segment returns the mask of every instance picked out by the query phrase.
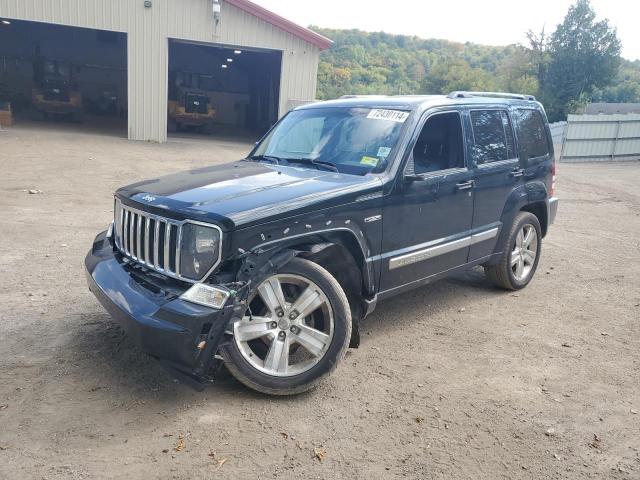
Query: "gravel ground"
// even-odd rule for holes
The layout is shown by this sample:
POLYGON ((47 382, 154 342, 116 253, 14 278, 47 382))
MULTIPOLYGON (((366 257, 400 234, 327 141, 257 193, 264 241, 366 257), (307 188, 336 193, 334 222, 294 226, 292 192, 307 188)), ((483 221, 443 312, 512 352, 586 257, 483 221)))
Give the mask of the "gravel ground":
POLYGON ((154 361, 137 351, 87 290, 81 262, 95 234, 106 227, 112 214, 112 192, 118 186, 154 175, 231 160, 248 151, 250 142, 175 138, 163 145, 132 142, 113 136, 46 125, 26 125, 0 132, 0 280, 0 477, 9 479, 110 478, 210 479, 214 478, 449 479, 640 478, 640 164, 559 165, 558 188, 561 199, 558 221, 544 242, 542 258, 536 278, 528 288, 514 295, 489 287, 478 270, 403 295, 381 305, 363 326, 362 347, 350 351, 338 371, 316 391, 293 398, 272 398, 256 394, 222 373, 215 386, 200 394, 172 381, 154 361))

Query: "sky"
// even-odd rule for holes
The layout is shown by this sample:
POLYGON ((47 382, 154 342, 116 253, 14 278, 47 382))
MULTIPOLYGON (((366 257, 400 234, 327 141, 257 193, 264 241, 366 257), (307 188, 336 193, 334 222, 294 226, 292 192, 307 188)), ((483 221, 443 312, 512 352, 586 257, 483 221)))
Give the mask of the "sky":
MULTIPOLYGON (((524 33, 528 30, 540 31, 544 25, 550 33, 563 19, 573 0, 485 0, 481 1, 441 0, 252 0, 260 5, 303 26, 315 25, 328 28, 350 29, 354 28, 367 31, 382 31, 395 34, 414 35, 424 38, 434 38, 490 45, 506 45, 516 43, 524 43, 526 39, 524 33)), ((617 28, 622 44, 622 57, 632 60, 640 59, 640 0, 590 0, 599 18, 606 18, 617 28)))

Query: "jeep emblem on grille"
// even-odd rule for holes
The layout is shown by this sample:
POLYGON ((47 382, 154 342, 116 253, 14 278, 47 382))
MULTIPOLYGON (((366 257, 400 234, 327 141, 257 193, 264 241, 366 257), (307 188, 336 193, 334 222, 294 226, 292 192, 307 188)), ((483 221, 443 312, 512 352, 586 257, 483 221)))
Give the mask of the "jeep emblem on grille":
POLYGON ((143 195, 142 200, 144 200, 150 202, 152 202, 156 200, 156 197, 153 196, 149 194, 148 194, 144 196, 143 195))

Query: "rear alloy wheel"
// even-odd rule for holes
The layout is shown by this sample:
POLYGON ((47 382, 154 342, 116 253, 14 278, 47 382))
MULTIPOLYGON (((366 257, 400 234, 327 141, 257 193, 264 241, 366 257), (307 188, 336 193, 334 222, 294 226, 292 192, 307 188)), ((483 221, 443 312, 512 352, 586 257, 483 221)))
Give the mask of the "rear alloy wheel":
POLYGON ((514 220, 506 242, 505 250, 497 265, 485 266, 485 273, 488 279, 497 286, 510 290, 517 290, 525 287, 532 279, 539 261, 541 246, 541 230, 539 222, 536 216, 528 212, 520 212, 514 220))
POLYGON ((515 279, 519 281, 523 281, 528 278, 534 266, 537 256, 537 233, 534 226, 530 224, 525 224, 516 235, 515 245, 511 253, 510 264, 515 279))
POLYGON ((345 354, 351 335, 351 320, 349 304, 340 285, 326 270, 311 261, 295 258, 277 272, 262 281, 249 298, 248 308, 243 318, 232 324, 233 340, 220 349, 230 372, 240 381, 251 388, 268 394, 285 395, 300 393, 313 388, 319 380, 332 372, 345 354))

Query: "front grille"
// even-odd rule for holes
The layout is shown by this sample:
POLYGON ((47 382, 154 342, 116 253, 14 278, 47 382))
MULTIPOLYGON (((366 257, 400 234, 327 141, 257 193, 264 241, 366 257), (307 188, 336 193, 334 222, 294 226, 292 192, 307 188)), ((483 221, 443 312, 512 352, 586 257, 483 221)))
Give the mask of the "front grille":
POLYGON ((133 260, 163 274, 188 281, 180 276, 180 243, 182 231, 182 222, 162 217, 138 210, 122 204, 117 198, 115 202, 114 229, 114 237, 115 245, 121 253, 133 260))
POLYGON ((44 90, 43 94, 44 100, 49 101, 70 102, 70 93, 68 88, 63 86, 47 86, 44 90))
POLYGON ((205 96, 201 95, 193 94, 187 94, 185 101, 185 111, 189 113, 208 114, 208 106, 209 98, 205 96))

